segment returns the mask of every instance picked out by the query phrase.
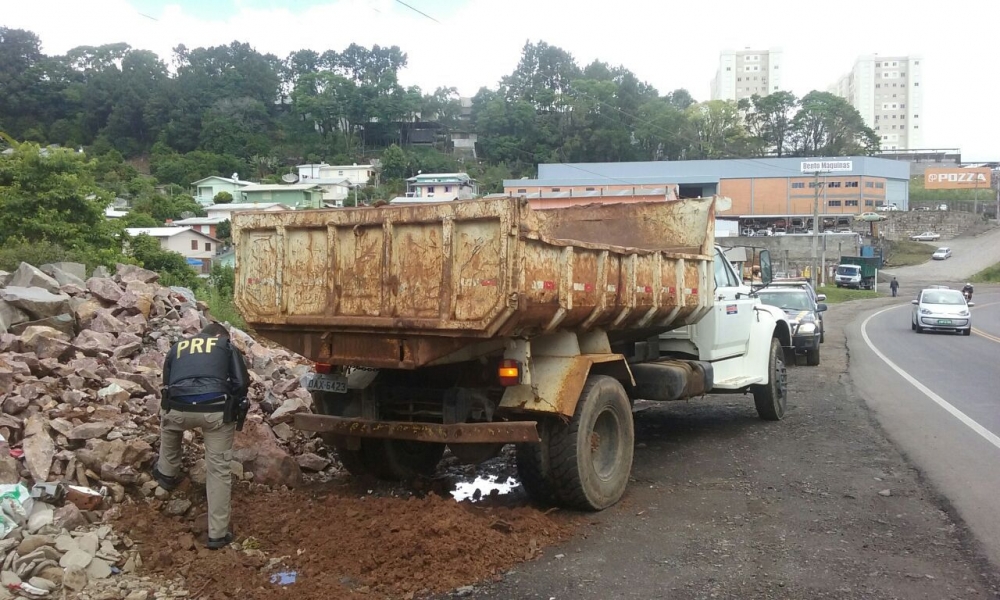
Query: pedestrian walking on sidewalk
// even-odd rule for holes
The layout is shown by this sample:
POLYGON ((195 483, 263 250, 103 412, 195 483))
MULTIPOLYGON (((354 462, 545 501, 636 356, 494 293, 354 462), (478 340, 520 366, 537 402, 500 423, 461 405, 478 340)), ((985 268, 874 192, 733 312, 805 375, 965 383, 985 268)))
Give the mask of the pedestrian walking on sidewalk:
POLYGON ((899 285, 898 281, 894 276, 889 286, 891 291, 892 297, 896 297, 899 285))
POLYGON ((208 505, 208 549, 222 549, 234 540, 229 527, 231 511, 231 465, 234 434, 245 413, 249 379, 244 357, 232 344, 227 330, 219 323, 210 323, 196 336, 177 342, 170 350, 163 365, 163 386, 161 404, 161 433, 159 457, 152 474, 160 486, 169 491, 177 487, 181 480, 182 441, 185 430, 200 428, 204 438, 208 505))

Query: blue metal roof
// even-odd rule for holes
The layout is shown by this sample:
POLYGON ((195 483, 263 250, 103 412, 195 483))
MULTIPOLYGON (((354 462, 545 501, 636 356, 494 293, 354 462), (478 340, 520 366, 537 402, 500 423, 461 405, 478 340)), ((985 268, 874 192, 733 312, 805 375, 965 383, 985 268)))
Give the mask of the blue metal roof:
POLYGON ((601 163, 578 163, 538 164, 538 180, 504 180, 505 187, 524 185, 640 185, 654 183, 718 183, 720 179, 759 178, 777 178, 810 176, 801 172, 800 164, 805 161, 828 160, 852 161, 853 169, 849 172, 831 173, 832 176, 868 176, 909 181, 909 163, 874 157, 855 156, 851 157, 808 157, 743 159, 601 163))

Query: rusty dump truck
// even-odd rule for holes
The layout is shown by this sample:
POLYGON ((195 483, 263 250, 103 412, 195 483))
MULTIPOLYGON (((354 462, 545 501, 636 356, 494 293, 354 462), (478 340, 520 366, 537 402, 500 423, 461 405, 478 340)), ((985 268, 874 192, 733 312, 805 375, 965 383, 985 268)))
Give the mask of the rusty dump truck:
MULTIPOLYGON (((715 210, 726 198, 593 205, 537 211, 522 197, 387 207, 241 213, 234 216, 237 307, 255 332, 314 361, 317 369, 308 386, 313 395, 314 413, 296 415, 296 428, 320 433, 352 474, 400 480, 432 473, 447 447, 460 460, 473 464, 497 455, 504 444, 515 443, 518 475, 529 494, 540 502, 596 511, 616 503, 625 491, 634 454, 633 400, 671 401, 723 392, 750 393, 762 419, 781 420, 787 400, 783 349, 791 346, 788 324, 781 310, 761 304, 714 242, 715 210)), ((764 250, 754 257, 766 282, 770 276, 770 258, 764 250)))

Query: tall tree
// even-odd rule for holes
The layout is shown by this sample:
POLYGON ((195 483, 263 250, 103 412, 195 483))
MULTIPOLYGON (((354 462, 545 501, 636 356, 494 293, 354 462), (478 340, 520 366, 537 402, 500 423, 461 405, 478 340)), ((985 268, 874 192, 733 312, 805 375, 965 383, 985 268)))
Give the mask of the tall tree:
POLYGON ((745 120, 750 134, 754 141, 757 153, 763 155, 785 156, 792 141, 794 112, 799 103, 795 95, 786 91, 779 91, 763 97, 755 94, 751 98, 740 100, 738 107, 746 113, 745 120))
POLYGON ((792 122, 796 144, 797 153, 806 156, 841 156, 859 154, 873 155, 879 151, 879 139, 873 130, 865 125, 860 113, 844 99, 828 92, 813 91, 802 98, 799 109, 792 122))
POLYGON ((749 137, 744 127, 742 118, 735 102, 719 100, 714 100, 698 104, 691 105, 687 110, 688 121, 685 138, 690 145, 690 154, 685 158, 698 159, 717 159, 749 156, 751 147, 749 137))

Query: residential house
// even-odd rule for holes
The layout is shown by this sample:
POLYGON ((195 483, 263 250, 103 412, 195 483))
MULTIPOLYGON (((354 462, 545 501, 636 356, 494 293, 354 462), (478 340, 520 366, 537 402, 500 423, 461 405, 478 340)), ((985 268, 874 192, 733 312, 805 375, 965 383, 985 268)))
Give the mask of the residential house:
POLYGON ((128 228, 124 231, 131 236, 147 235, 158 240, 163 249, 181 254, 191 266, 200 272, 206 274, 210 272, 213 259, 220 248, 220 242, 215 238, 195 230, 190 227, 157 227, 153 228, 128 228))
POLYGON ((192 183, 191 186, 194 190, 193 194, 196 200, 204 206, 213 205, 215 196, 220 192, 225 191, 231 194, 235 200, 241 199, 240 190, 252 184, 251 183, 238 180, 234 173, 234 178, 226 178, 218 176, 210 176, 192 183))
POLYGON ((124 217, 128 214, 128 210, 118 210, 113 205, 106 207, 105 212, 105 217, 108 219, 116 219, 124 217))
POLYGON ((243 187, 240 191, 243 203, 256 204, 266 202, 277 202, 288 208, 298 209, 305 208, 321 208, 324 203, 324 190, 319 185, 307 183, 299 184, 256 184, 243 187))
POLYGON ((393 204, 430 202, 440 202, 471 199, 479 197, 478 183, 464 173, 446 173, 442 174, 421 174, 407 179, 407 191, 405 197, 399 197, 392 200, 393 204))
POLYGON ((189 227, 199 232, 214 238, 218 238, 217 231, 217 226, 221 223, 227 220, 228 216, 217 216, 213 217, 194 217, 170 222, 167 224, 177 227, 189 227))
POLYGON ((329 165, 324 163, 306 164, 297 166, 298 171, 299 183, 318 183, 322 185, 329 182, 338 182, 347 180, 349 186, 367 186, 370 180, 375 177, 375 168, 372 164, 362 165, 329 165))

